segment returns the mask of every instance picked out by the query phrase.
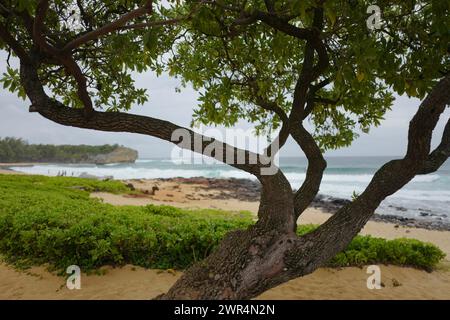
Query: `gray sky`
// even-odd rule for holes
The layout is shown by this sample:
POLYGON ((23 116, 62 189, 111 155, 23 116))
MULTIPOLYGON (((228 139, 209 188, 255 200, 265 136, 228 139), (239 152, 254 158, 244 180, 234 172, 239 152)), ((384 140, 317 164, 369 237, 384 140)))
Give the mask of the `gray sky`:
MULTIPOLYGON (((111 144, 118 143, 138 150, 141 157, 169 157, 173 147, 171 143, 147 136, 127 133, 112 133, 67 127, 54 123, 42 117, 38 113, 28 113, 29 101, 24 101, 0 87, 0 99, 2 112, 0 114, 0 137, 10 136, 23 138, 32 143, 69 144, 111 144)), ((398 97, 394 103, 393 110, 387 113, 381 127, 373 128, 369 134, 363 134, 355 141, 351 147, 328 152, 327 156, 395 156, 402 155, 406 149, 408 124, 419 104, 418 100, 405 97, 398 97)), ((152 74, 148 73, 135 76, 139 87, 148 88, 150 99, 145 105, 135 107, 129 112, 159 118, 171 121, 179 125, 188 126, 190 122, 193 108, 197 105, 197 94, 192 88, 184 88, 181 93, 176 93, 175 89, 179 84, 178 80, 165 75, 158 78, 152 74)), ((293 141, 289 141, 281 151, 281 156, 302 156, 300 149, 293 141)), ((436 146, 442 134, 445 121, 450 115, 449 109, 443 115, 435 131, 434 144, 436 146)), ((0 73, 6 70, 5 54, 0 51, 0 73)), ((246 130, 252 126, 242 121, 238 127, 246 130)))

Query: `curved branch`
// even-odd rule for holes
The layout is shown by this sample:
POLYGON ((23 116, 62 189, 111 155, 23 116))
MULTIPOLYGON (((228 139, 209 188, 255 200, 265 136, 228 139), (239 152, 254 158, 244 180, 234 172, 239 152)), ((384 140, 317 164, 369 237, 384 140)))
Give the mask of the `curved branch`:
POLYGON ((123 15, 118 19, 97 29, 87 33, 71 41, 65 45, 62 49, 63 52, 69 52, 78 47, 88 42, 96 39, 104 35, 112 32, 117 30, 125 25, 129 21, 133 19, 137 18, 143 15, 152 13, 152 0, 147 0, 146 4, 142 7, 131 11, 123 15))
POLYGON ((299 125, 302 120, 306 118, 305 107, 307 100, 307 93, 313 81, 314 81, 325 71, 329 64, 329 60, 326 48, 321 39, 320 38, 320 34, 323 28, 323 8, 314 8, 314 16, 312 28, 313 32, 313 36, 307 40, 304 52, 304 59, 301 72, 296 84, 294 91, 294 95, 290 117, 291 125, 294 126, 299 125), (316 65, 314 65, 314 52, 316 51, 318 55, 318 61, 316 65))
POLYGON ((7 27, 5 25, 1 24, 0 25, 0 37, 14 52, 20 60, 26 61, 30 62, 30 58, 28 54, 25 50, 15 38, 7 31, 7 27))
POLYGON ((305 180, 295 194, 294 199, 294 206, 296 219, 300 216, 311 203, 319 191, 324 172, 326 168, 327 164, 320 149, 311 134, 301 125, 291 129, 291 134, 294 139, 299 145, 307 157, 308 163, 305 180))
POLYGON ((38 77, 35 67, 21 60, 21 81, 31 102, 30 112, 37 112, 48 119, 63 125, 96 130, 115 132, 128 132, 148 135, 171 142, 182 148, 210 156, 220 161, 252 174, 261 180, 261 169, 272 165, 264 156, 234 147, 223 142, 196 133, 191 130, 166 121, 149 117, 118 112, 102 112, 94 111, 87 120, 82 109, 69 108, 54 100, 49 98, 45 93, 38 77))
POLYGON ((290 126, 290 133, 294 139, 301 148, 308 160, 308 166, 305 179, 301 186, 294 196, 295 217, 298 218, 310 204, 318 193, 324 172, 327 164, 318 145, 312 136, 304 127, 302 122, 313 108, 314 100, 307 105, 308 97, 314 96, 315 92, 330 82, 327 78, 315 86, 311 85, 328 66, 328 56, 319 35, 323 27, 323 8, 315 8, 314 13, 313 28, 318 32, 317 36, 307 42, 304 53, 304 60, 301 72, 295 88, 291 114, 289 118, 290 126), (317 51, 319 57, 316 65, 314 67, 314 51, 317 51))
POLYGON ((318 91, 330 83, 331 83, 331 79, 330 78, 326 78, 318 83, 318 84, 310 86, 306 100, 306 105, 303 112, 302 113, 302 120, 306 119, 311 113, 314 109, 315 105, 315 102, 319 102, 316 96, 317 91, 318 91))
POLYGON ((48 11, 49 7, 49 0, 41 0, 38 4, 34 21, 33 28, 33 32, 32 37, 34 41, 41 49, 55 57, 60 55, 60 53, 58 49, 48 43, 43 34, 44 25, 44 21, 48 11))
POLYGON ((383 200, 397 191, 414 178, 423 168, 429 156, 432 134, 441 114, 444 112, 446 105, 450 103, 450 74, 437 84, 419 107, 409 126, 408 139, 408 151, 403 159, 390 161, 381 167, 375 174, 368 186, 362 194, 349 204, 343 207, 316 230, 298 239, 296 246, 287 255, 285 263, 291 268, 302 274, 308 274, 320 266, 346 247, 351 240, 357 235, 373 214, 376 209, 383 200), (298 256, 308 257, 306 262, 303 258, 299 263, 298 256))
POLYGON ((89 115, 94 109, 92 101, 88 92, 87 81, 80 67, 75 61, 72 56, 65 56, 59 58, 68 71, 75 79, 77 83, 77 94, 81 101, 84 106, 85 115, 89 115))
POLYGON ((85 116, 89 116, 93 112, 94 108, 87 89, 87 81, 81 69, 70 54, 66 54, 59 49, 49 44, 43 34, 44 22, 49 6, 49 0, 41 0, 38 5, 36 12, 36 16, 34 20, 33 31, 33 39, 42 50, 50 55, 65 67, 68 73, 73 76, 77 83, 77 94, 81 102, 83 103, 85 116))
POLYGON ((446 161, 450 156, 450 117, 445 127, 441 141, 439 145, 428 157, 422 169, 417 174, 428 174, 437 171, 446 161))
POLYGON ((264 153, 273 158, 274 154, 283 147, 286 142, 289 135, 289 120, 287 115, 281 107, 274 102, 266 101, 259 96, 256 97, 256 102, 258 106, 265 110, 273 112, 279 117, 282 122, 282 126, 280 131, 278 135, 266 149, 264 153))
POLYGON ((251 16, 255 19, 261 21, 270 26, 276 29, 299 39, 309 40, 313 40, 315 36, 315 32, 310 29, 303 28, 299 28, 280 18, 274 14, 270 13, 266 13, 261 11, 255 11, 251 16))

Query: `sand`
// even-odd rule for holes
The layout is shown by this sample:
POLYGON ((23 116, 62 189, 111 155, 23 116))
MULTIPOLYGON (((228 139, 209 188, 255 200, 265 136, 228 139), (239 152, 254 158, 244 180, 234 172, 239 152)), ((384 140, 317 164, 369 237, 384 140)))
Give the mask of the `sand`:
MULTIPOLYGON (((339 269, 322 268, 310 275, 287 282, 262 294, 258 299, 409 299, 450 299, 450 272, 438 271, 430 273, 410 268, 404 268, 393 266, 381 266, 381 276, 383 287, 379 289, 368 289, 366 284, 368 275, 365 268, 358 268, 352 267, 339 269)), ((81 275, 81 289, 70 290, 66 287, 64 278, 50 273, 42 267, 34 267, 27 271, 17 271, 8 266, 0 264, 0 299, 118 299, 150 299, 167 291, 180 276, 182 272, 170 272, 158 270, 150 270, 128 265, 122 268, 102 268, 107 273, 103 275, 81 275)))
POLYGON ((1 165, 0 167, 0 174, 9 175, 23 175, 24 173, 19 172, 11 170, 5 169, 1 169, 1 165))
MULTIPOLYGON (((447 259, 432 273, 410 268, 391 266, 380 266, 383 288, 370 290, 366 286, 368 275, 366 269, 353 267, 336 269, 322 268, 307 276, 290 281, 266 292, 257 298, 266 299, 442 299, 450 299, 450 263, 447 259)), ((167 291, 180 276, 181 272, 145 269, 128 265, 121 268, 103 267, 104 275, 81 275, 81 290, 70 290, 66 288, 64 278, 48 272, 44 267, 34 267, 26 271, 18 271, 7 265, 0 263, 0 299, 150 299, 167 291)), ((133 181, 134 187, 150 191, 155 184, 161 189, 154 195, 115 195, 104 193, 94 193, 90 196, 115 205, 131 205, 164 204, 187 208, 218 208, 232 211, 245 210, 256 213, 258 206, 257 202, 240 201, 232 199, 210 199, 218 190, 207 190, 199 185, 174 183, 151 180, 143 180, 139 182, 133 181)), ((391 224, 370 221, 361 233, 392 239, 402 237, 415 238, 437 244, 450 258, 450 232, 438 231, 404 227, 391 224)), ((317 209, 309 209, 299 218, 299 223, 322 223, 331 216, 317 209)))

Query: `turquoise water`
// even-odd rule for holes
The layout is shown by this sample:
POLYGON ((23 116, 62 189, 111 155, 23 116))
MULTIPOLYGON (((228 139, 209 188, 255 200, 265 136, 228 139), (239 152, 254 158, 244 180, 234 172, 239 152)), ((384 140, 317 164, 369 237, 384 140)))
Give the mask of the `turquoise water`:
MULTIPOLYGON (((223 164, 217 163, 206 163, 199 158, 196 164, 188 164, 168 159, 141 159, 133 164, 85 165, 38 165, 31 167, 18 167, 13 169, 29 173, 37 173, 49 175, 56 175, 60 172, 64 171, 69 175, 77 176, 84 172, 99 176, 112 176, 116 179, 148 178, 195 177, 200 176, 214 178, 245 178, 254 179, 251 175, 223 164)), ((440 170, 433 174, 418 176, 412 181, 396 193, 385 200, 376 212, 383 214, 395 214, 410 217, 420 217, 426 213, 432 213, 439 216, 443 220, 450 221, 450 161, 446 162, 440 170), (407 211, 402 211, 397 208, 402 206, 407 211)), ((354 191, 360 193, 367 186, 376 170, 383 164, 393 158, 385 157, 327 157, 328 166, 325 172, 320 190, 320 194, 341 198, 350 199, 354 191)), ((305 177, 307 162, 305 158, 281 158, 279 163, 286 176, 294 188, 298 188, 301 184, 305 177)))

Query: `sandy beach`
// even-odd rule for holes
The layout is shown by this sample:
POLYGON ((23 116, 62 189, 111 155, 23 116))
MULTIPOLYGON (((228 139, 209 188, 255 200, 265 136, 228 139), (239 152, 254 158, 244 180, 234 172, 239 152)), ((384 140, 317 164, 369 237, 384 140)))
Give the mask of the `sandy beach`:
POLYGON ((18 174, 23 174, 23 173, 7 169, 2 169, 1 163, 0 165, 0 174, 15 174, 13 175, 18 174))
MULTIPOLYGON (((366 285, 367 277, 366 268, 353 267, 336 269, 324 268, 302 278, 292 280, 261 295, 259 299, 450 299, 450 232, 413 228, 387 223, 370 221, 360 233, 391 239, 404 237, 417 239, 437 244, 447 255, 446 260, 440 264, 437 270, 430 273, 416 269, 393 266, 381 266, 383 287, 378 290, 369 290, 366 285)), ((48 272, 44 266, 34 267, 25 271, 18 271, 7 265, 0 263, 0 299, 150 299, 166 291, 180 276, 182 272, 170 270, 150 270, 128 265, 121 268, 103 267, 103 275, 82 275, 82 290, 70 290, 65 287, 65 278, 48 272)), ((131 180, 124 183, 132 183, 134 188, 144 191, 142 195, 117 195, 105 193, 92 193, 91 196, 114 205, 133 205, 162 204, 186 208, 208 208, 225 209, 231 211, 246 210, 256 214, 259 202, 228 198, 225 191, 207 187, 203 184, 183 183, 176 181, 166 181, 158 180, 131 180), (153 187, 157 187, 156 193, 152 194, 153 187)), ((331 215, 318 209, 310 208, 299 218, 299 224, 321 224, 331 215)))
MULTIPOLYGON (((320 269, 310 275, 290 281, 266 292, 257 298, 262 299, 450 299, 450 272, 438 271, 430 273, 409 268, 404 268, 392 266, 381 266, 383 288, 370 290, 366 286, 367 277, 366 268, 320 269)), ((0 299, 150 299, 168 290, 181 274, 181 272, 170 272, 158 270, 150 270, 128 265, 121 268, 105 267, 105 275, 81 275, 81 290, 70 290, 66 288, 64 278, 51 274, 42 267, 34 267, 27 271, 18 272, 10 267, 0 264, 0 299)))

